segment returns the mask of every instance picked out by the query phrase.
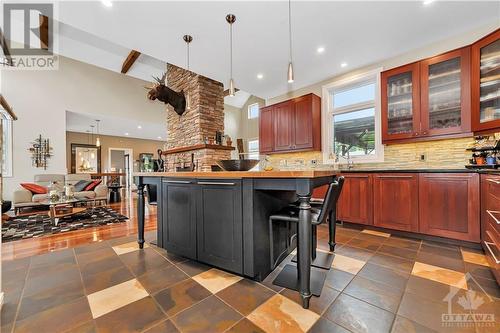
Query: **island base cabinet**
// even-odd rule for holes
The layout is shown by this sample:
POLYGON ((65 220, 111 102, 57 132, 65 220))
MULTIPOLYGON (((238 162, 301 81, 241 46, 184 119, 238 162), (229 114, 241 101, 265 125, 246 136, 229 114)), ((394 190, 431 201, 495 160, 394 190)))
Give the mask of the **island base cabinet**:
POLYGON ((409 173, 401 174, 393 173, 395 174, 377 174, 373 175, 374 226, 405 231, 418 232, 418 175, 409 173))
POLYGON ((163 240, 165 249, 179 255, 196 260, 196 215, 194 191, 194 186, 190 180, 168 179, 162 180, 162 206, 163 230, 163 240))
POLYGON ((196 190, 197 230, 197 254, 198 260, 239 274, 243 274, 243 252, 242 229, 242 193, 240 180, 225 180, 209 180, 205 181, 199 180, 196 190))
POLYGON ((354 223, 365 224, 369 225, 373 224, 373 204, 372 200, 373 196, 372 189, 372 175, 368 174, 357 174, 342 174, 344 177, 344 183, 341 194, 338 201, 337 208, 337 220, 354 223))
POLYGON ((419 232, 426 234, 479 243, 480 241, 480 210, 479 175, 474 173, 423 173, 419 175, 419 232))

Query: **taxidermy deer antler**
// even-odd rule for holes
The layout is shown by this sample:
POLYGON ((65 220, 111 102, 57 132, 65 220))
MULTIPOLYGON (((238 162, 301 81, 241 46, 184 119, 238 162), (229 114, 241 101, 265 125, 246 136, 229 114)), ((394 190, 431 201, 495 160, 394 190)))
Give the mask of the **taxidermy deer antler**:
POLYGON ((169 104, 173 107, 175 112, 180 116, 185 112, 186 106, 186 99, 183 91, 177 92, 171 89, 165 85, 166 73, 164 73, 161 78, 155 77, 153 75, 153 79, 157 82, 151 87, 144 87, 150 91, 148 91, 147 98, 151 100, 157 100, 164 102, 165 104, 169 104))

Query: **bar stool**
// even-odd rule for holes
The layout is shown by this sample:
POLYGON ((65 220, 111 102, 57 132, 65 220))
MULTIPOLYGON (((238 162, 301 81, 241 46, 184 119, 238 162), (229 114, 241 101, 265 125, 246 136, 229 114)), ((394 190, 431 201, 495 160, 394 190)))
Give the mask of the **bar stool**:
MULTIPOLYGON (((311 265, 320 268, 330 269, 333 256, 327 253, 317 253, 316 249, 317 239, 317 225, 324 223, 329 219, 329 231, 330 235, 329 244, 332 251, 335 245, 335 208, 343 186, 344 181, 344 177, 339 177, 329 185, 325 198, 321 204, 311 204, 312 236, 312 261, 311 265)), ((287 254, 287 250, 283 251, 274 261, 274 249, 273 226, 273 222, 286 222, 289 233, 291 229, 291 223, 298 223, 299 207, 295 205, 286 207, 276 214, 269 216, 270 248, 271 270, 275 268, 285 254, 287 254)), ((291 243, 296 236, 294 233, 287 242, 287 248, 291 243)))

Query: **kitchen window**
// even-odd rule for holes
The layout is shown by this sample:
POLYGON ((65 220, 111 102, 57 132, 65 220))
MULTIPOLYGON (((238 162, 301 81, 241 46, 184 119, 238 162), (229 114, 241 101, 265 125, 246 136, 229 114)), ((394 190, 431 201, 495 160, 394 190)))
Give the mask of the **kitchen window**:
POLYGON ((254 119, 259 117, 259 104, 257 103, 255 103, 248 106, 248 119, 254 119))
POLYGON ((258 139, 254 139, 252 140, 248 140, 248 159, 259 159, 259 141, 258 139))
POLYGON ((333 164, 336 160, 340 163, 346 163, 349 157, 353 162, 383 162, 383 147, 381 137, 380 94, 380 70, 374 71, 331 83, 323 87, 323 129, 323 147, 328 147, 324 151, 324 162, 333 164))
POLYGON ((2 141, 1 153, 2 153, 1 159, 2 163, 2 177, 12 177, 12 120, 6 119, 0 115, 3 136, 2 141))

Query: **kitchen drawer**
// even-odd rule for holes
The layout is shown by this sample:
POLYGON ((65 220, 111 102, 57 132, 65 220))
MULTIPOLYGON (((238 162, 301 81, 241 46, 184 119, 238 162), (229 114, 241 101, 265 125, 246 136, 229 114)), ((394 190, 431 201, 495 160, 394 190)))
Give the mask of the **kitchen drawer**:
POLYGON ((496 200, 500 201, 500 176, 493 176, 487 175, 489 176, 484 177, 484 181, 486 182, 487 190, 489 196, 493 196, 496 200))
POLYGON ((485 226, 487 233, 491 236, 492 240, 499 244, 500 244, 500 212, 496 211, 486 210, 486 221, 485 226))

